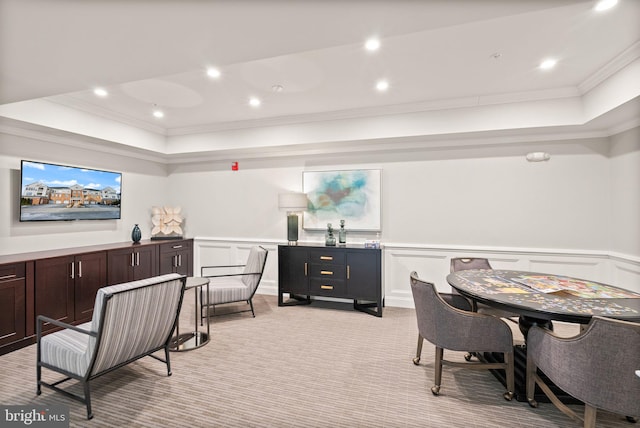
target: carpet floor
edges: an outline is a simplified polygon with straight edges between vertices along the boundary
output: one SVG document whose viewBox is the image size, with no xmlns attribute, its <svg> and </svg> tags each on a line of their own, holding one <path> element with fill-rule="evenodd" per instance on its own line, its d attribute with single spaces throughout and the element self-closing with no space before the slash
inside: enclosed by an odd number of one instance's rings
<svg viewBox="0 0 640 428">
<path fill-rule="evenodd" d="M 0 357 L 0 402 L 5 405 L 67 405 L 70 410 L 70 426 L 75 427 L 385 427 L 519 427 L 558 428 L 581 426 L 547 403 L 541 403 L 536 410 L 521 402 L 502 399 L 503 387 L 489 372 L 445 367 L 440 397 L 432 396 L 434 347 L 425 341 L 421 363 L 416 367 L 412 362 L 416 347 L 417 331 L 414 309 L 385 308 L 383 318 L 378 318 L 353 310 L 350 304 L 316 301 L 310 306 L 278 307 L 276 296 L 257 295 L 254 300 L 256 319 L 245 313 L 215 317 L 210 321 L 212 340 L 199 349 L 171 354 L 173 375 L 167 378 L 165 365 L 151 358 L 145 358 L 99 378 L 91 383 L 94 419 L 86 421 L 85 406 L 47 389 L 36 396 L 36 346 L 30 346 Z M 633 428 L 622 416 L 598 411 L 597 427 Z M 192 292 L 188 290 L 181 315 L 181 331 L 188 330 L 193 324 Z M 445 358 L 463 361 L 463 353 L 445 352 Z M 44 380 L 60 379 L 57 374 L 43 369 Z M 69 385 L 76 391 L 79 385 Z"/>
</svg>

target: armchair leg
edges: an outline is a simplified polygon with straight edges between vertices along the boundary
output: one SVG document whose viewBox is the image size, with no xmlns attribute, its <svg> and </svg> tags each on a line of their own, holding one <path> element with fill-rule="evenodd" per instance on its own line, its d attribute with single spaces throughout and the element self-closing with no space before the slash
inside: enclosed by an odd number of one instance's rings
<svg viewBox="0 0 640 428">
<path fill-rule="evenodd" d="M 535 408 L 537 407 L 537 403 L 534 398 L 536 381 L 535 379 L 537 368 L 530 356 L 527 356 L 526 371 L 526 392 L 527 400 L 530 406 Z"/>
<path fill-rule="evenodd" d="M 594 407 L 589 405 L 585 405 L 584 420 L 584 428 L 595 428 L 596 426 L 596 417 L 597 409 Z"/>
<path fill-rule="evenodd" d="M 440 388 L 441 384 L 442 373 L 442 369 L 443 363 L 442 365 L 443 355 L 443 348 L 439 347 L 436 347 L 435 358 L 435 385 L 431 389 L 433 395 L 439 395 Z"/>
<path fill-rule="evenodd" d="M 252 314 L 255 319 L 255 314 L 253 305 L 252 300 L 252 298 L 248 300 L 249 306 L 250 304 Z"/>
<path fill-rule="evenodd" d="M 170 361 L 170 357 L 169 346 L 165 346 L 165 360 L 167 367 L 167 376 L 171 376 L 172 374 Z"/>
<path fill-rule="evenodd" d="M 506 369 L 505 367 L 506 372 L 507 390 L 503 396 L 506 400 L 510 401 L 513 399 L 515 387 L 514 374 L 514 352 L 509 352 L 504 354 L 504 358 L 507 364 Z"/>
<path fill-rule="evenodd" d="M 418 337 L 416 355 L 414 359 L 413 358 L 413 363 L 418 366 L 421 358 L 421 355 L 423 343 L 423 337 L 419 334 L 418 333 Z"/>
<path fill-rule="evenodd" d="M 87 412 L 87 419 L 90 420 L 93 418 L 92 410 L 91 406 L 90 389 L 89 384 L 86 380 L 84 383 L 84 392 L 86 404 Z"/>
</svg>

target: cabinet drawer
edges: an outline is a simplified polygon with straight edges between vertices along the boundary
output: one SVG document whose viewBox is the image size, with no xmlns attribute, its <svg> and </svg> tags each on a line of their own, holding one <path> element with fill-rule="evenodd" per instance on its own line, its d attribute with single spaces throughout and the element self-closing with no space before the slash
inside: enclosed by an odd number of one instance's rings
<svg viewBox="0 0 640 428">
<path fill-rule="evenodd" d="M 25 263 L 16 263 L 14 264 L 8 264 L 0 266 L 0 282 L 5 281 L 12 280 L 18 278 L 25 278 Z"/>
<path fill-rule="evenodd" d="M 310 278 L 309 293 L 312 295 L 324 296 L 333 297 L 341 297 L 346 295 L 346 285 L 344 280 L 334 279 L 329 278 L 325 280 L 321 278 Z"/>
<path fill-rule="evenodd" d="M 191 241 L 176 241 L 178 242 L 165 243 L 160 245 L 160 251 L 161 253 L 165 253 L 179 251 L 189 249 L 191 248 Z"/>
<path fill-rule="evenodd" d="M 311 263 L 309 269 L 309 276 L 312 278 L 316 278 L 320 280 L 331 279 L 345 279 L 345 265 L 335 264 L 321 264 Z"/>
<path fill-rule="evenodd" d="M 344 251 L 333 249 L 314 249 L 309 251 L 309 261 L 312 263 L 322 263 L 345 264 L 345 255 Z"/>
</svg>

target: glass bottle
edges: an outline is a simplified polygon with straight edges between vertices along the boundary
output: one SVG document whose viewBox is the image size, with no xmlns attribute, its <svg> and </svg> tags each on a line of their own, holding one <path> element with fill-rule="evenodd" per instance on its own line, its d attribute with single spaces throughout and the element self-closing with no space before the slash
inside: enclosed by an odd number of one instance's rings
<svg viewBox="0 0 640 428">
<path fill-rule="evenodd" d="M 332 223 L 328 223 L 327 226 L 327 230 L 325 236 L 325 245 L 328 246 L 335 246 L 336 244 L 336 239 L 333 233 Z"/>
<path fill-rule="evenodd" d="M 346 245 L 346 235 L 347 233 L 344 227 L 345 226 L 345 222 L 344 220 L 340 220 L 340 228 L 338 233 L 339 237 L 339 244 L 342 245 Z"/>
</svg>

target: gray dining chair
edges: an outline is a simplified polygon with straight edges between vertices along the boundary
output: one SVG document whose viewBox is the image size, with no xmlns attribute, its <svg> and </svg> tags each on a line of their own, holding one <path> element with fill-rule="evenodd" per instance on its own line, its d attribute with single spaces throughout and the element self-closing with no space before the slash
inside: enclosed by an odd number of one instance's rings
<svg viewBox="0 0 640 428">
<path fill-rule="evenodd" d="M 450 264 L 450 272 L 452 273 L 465 270 L 476 269 L 484 269 L 491 270 L 492 268 L 487 258 L 452 258 Z M 474 312 L 478 312 L 500 317 L 512 322 L 516 323 L 518 322 L 519 314 L 514 313 L 503 310 L 472 300 L 471 301 L 472 309 Z M 452 294 L 460 294 L 455 290 L 452 286 Z"/>
<path fill-rule="evenodd" d="M 434 284 L 419 279 L 417 272 L 412 272 L 409 277 L 414 301 L 419 334 L 416 355 L 412 362 L 419 366 L 424 338 L 436 346 L 435 359 L 435 383 L 431 390 L 434 395 L 440 395 L 443 365 L 472 369 L 505 369 L 507 382 L 507 390 L 503 395 L 504 399 L 511 400 L 514 393 L 514 350 L 511 330 L 507 324 L 499 318 L 487 315 L 455 308 L 446 302 L 437 291 Z M 504 363 L 468 362 L 449 361 L 444 359 L 444 349 L 452 351 L 496 352 L 504 354 Z"/>
<path fill-rule="evenodd" d="M 529 330 L 527 340 L 527 400 L 532 407 L 537 407 L 538 403 L 534 399 L 536 384 L 557 408 L 573 419 L 583 422 L 585 428 L 595 428 L 597 410 L 600 409 L 626 416 L 630 419 L 640 416 L 640 378 L 633 373 L 640 366 L 640 323 L 617 320 L 595 316 L 585 330 L 576 336 L 571 338 L 559 337 L 550 330 L 535 326 Z M 538 370 L 542 371 L 556 386 L 585 404 L 583 417 L 562 403 L 540 376 Z"/>
</svg>

